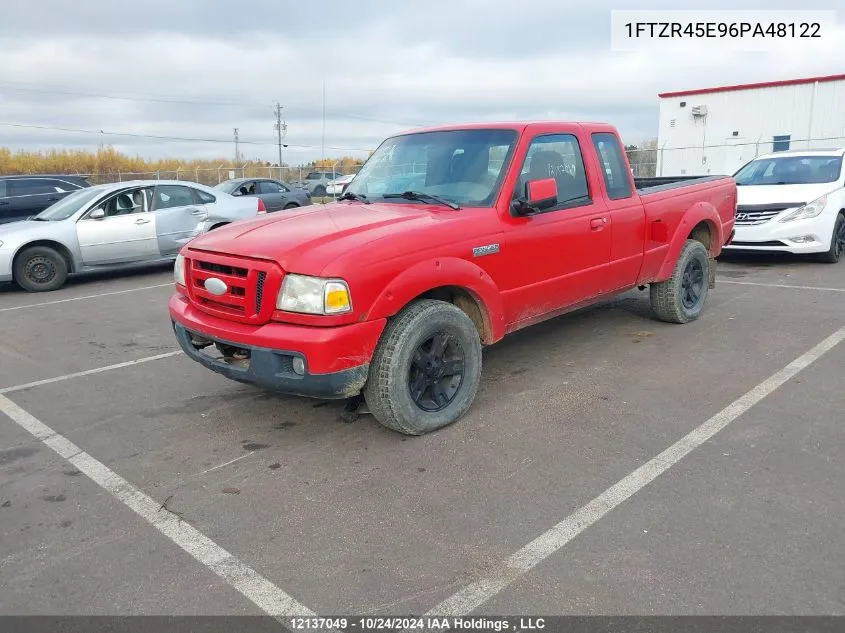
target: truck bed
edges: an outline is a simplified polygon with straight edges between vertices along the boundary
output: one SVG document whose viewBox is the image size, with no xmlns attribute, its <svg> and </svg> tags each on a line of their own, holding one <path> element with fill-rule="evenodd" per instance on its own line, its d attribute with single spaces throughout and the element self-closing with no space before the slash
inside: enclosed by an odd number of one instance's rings
<svg viewBox="0 0 845 633">
<path fill-rule="evenodd" d="M 732 177 L 728 175 L 714 175 L 710 176 L 676 176 L 654 177 L 634 178 L 635 186 L 639 195 L 643 196 L 658 192 L 702 183 L 715 181 Z"/>
</svg>

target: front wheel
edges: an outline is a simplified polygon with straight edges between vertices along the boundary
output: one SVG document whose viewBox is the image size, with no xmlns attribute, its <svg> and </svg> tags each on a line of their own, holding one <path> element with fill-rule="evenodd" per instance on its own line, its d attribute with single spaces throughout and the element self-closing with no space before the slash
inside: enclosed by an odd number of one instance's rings
<svg viewBox="0 0 845 633">
<path fill-rule="evenodd" d="M 695 320 L 700 316 L 708 293 L 709 275 L 711 262 L 706 247 L 699 241 L 688 239 L 681 251 L 671 277 L 663 282 L 650 284 L 650 300 L 652 309 L 659 319 L 667 322 L 681 324 Z"/>
<path fill-rule="evenodd" d="M 452 424 L 464 415 L 474 401 L 480 381 L 482 366 L 482 347 L 477 328 L 465 313 L 450 303 L 433 300 L 421 300 L 408 306 L 389 322 L 375 351 L 364 390 L 364 395 L 369 410 L 382 425 L 408 435 L 422 435 Z"/>
<path fill-rule="evenodd" d="M 52 248 L 45 246 L 35 246 L 25 250 L 15 258 L 13 269 L 13 276 L 18 285 L 25 290 L 31 292 L 43 292 L 56 290 L 65 283 L 68 273 L 68 263 L 61 254 Z"/>
<path fill-rule="evenodd" d="M 830 249 L 816 256 L 818 260 L 825 263 L 838 263 L 845 249 L 845 215 L 840 214 L 837 218 L 832 235 Z"/>
</svg>

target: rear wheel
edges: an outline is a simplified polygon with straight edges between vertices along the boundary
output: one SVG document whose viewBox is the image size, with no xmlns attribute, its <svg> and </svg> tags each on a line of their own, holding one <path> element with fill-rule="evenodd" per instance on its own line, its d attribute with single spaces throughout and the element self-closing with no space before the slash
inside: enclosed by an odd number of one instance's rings
<svg viewBox="0 0 845 633">
<path fill-rule="evenodd" d="M 681 324 L 697 319 L 702 311 L 708 292 L 710 261 L 706 247 L 699 241 L 688 239 L 680 253 L 671 277 L 663 282 L 650 284 L 650 297 L 651 307 L 660 320 Z"/>
<path fill-rule="evenodd" d="M 300 207 L 299 206 L 299 205 L 295 203 L 288 203 L 284 207 L 283 206 L 284 210 L 288 210 L 292 209 Z"/>
<path fill-rule="evenodd" d="M 68 264 L 62 255 L 54 249 L 46 246 L 35 246 L 25 250 L 15 258 L 13 269 L 14 280 L 25 290 L 31 292 L 39 292 L 52 291 L 59 288 L 65 283 L 68 273 Z"/>
<path fill-rule="evenodd" d="M 817 257 L 818 260 L 825 263 L 838 263 L 845 249 L 845 215 L 840 213 L 835 224 L 831 241 L 830 249 L 824 253 L 820 253 Z"/>
<path fill-rule="evenodd" d="M 421 300 L 408 306 L 389 322 L 374 354 L 364 395 L 369 410 L 382 425 L 407 435 L 422 435 L 452 424 L 465 414 L 474 400 L 480 380 L 482 365 L 481 341 L 476 327 L 465 313 L 450 303 L 432 300 Z"/>
<path fill-rule="evenodd" d="M 313 197 L 325 197 L 326 195 L 326 189 L 324 186 L 320 185 L 316 187 L 312 193 Z"/>
</svg>

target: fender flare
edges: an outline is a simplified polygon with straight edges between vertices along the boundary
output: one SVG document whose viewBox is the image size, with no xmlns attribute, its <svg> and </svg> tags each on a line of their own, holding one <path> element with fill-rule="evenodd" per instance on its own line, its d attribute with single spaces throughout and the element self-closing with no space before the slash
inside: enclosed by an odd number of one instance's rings
<svg viewBox="0 0 845 633">
<path fill-rule="evenodd" d="M 709 251 L 712 257 L 714 252 L 718 254 L 721 249 L 724 239 L 722 223 L 716 208 L 708 202 L 696 202 L 683 215 L 676 230 L 665 258 L 658 272 L 656 281 L 664 281 L 671 276 L 680 253 L 686 241 L 690 236 L 694 228 L 703 221 L 707 223 L 712 237 Z"/>
<path fill-rule="evenodd" d="M 483 269 L 468 261 L 460 258 L 447 257 L 426 260 L 415 264 L 398 275 L 388 283 L 373 303 L 367 315 L 368 319 L 388 318 L 393 316 L 415 298 L 434 289 L 447 286 L 459 287 L 471 294 L 479 305 L 484 323 L 484 329 L 491 343 L 504 337 L 504 311 L 500 291 L 492 279 Z"/>
</svg>

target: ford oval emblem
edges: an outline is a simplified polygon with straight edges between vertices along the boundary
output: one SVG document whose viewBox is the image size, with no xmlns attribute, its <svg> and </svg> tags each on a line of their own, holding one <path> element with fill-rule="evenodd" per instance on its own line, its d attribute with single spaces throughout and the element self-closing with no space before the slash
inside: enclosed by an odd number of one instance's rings
<svg viewBox="0 0 845 633">
<path fill-rule="evenodd" d="M 224 281 L 218 278 L 210 277 L 204 281 L 204 287 L 207 291 L 216 296 L 223 296 L 228 290 L 228 286 Z"/>
</svg>

